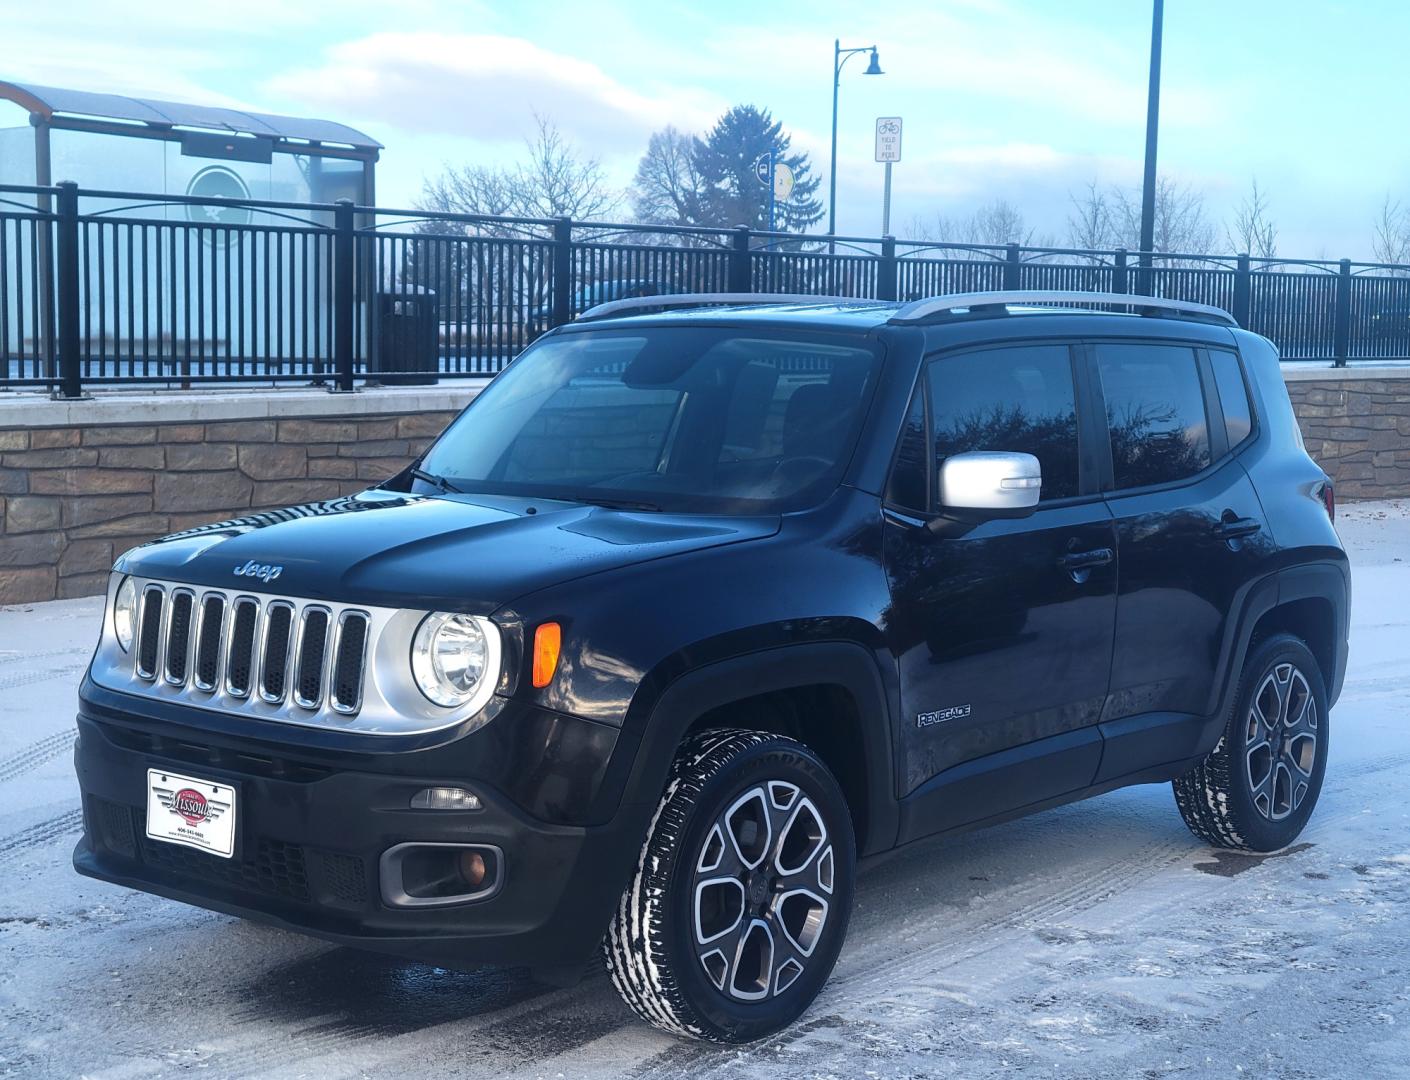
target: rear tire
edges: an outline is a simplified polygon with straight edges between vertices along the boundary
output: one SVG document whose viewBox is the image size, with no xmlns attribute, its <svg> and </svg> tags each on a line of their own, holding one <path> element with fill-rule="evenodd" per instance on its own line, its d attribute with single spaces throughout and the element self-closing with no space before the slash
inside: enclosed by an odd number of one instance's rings
<svg viewBox="0 0 1410 1080">
<path fill-rule="evenodd" d="M 664 1031 L 709 1041 L 739 1043 L 760 1039 L 789 1025 L 811 1004 L 830 974 L 843 943 L 852 905 L 855 851 L 848 805 L 835 779 L 814 752 L 794 740 L 753 730 L 710 730 L 688 739 L 678 752 L 635 871 L 603 943 L 608 970 L 621 996 L 639 1017 Z"/>
<path fill-rule="evenodd" d="M 1324 776 L 1328 741 L 1328 708 L 1325 688 L 1318 664 L 1305 643 L 1291 634 L 1277 634 L 1255 645 L 1247 658 L 1224 733 L 1207 759 L 1173 782 L 1176 803 L 1188 827 L 1197 837 L 1216 847 L 1258 852 L 1275 851 L 1292 843 L 1303 829 L 1317 802 Z"/>
</svg>

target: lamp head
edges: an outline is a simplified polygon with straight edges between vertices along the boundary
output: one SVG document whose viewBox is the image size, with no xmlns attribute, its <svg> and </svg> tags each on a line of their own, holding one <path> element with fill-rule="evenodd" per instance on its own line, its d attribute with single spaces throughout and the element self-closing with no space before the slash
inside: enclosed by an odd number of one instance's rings
<svg viewBox="0 0 1410 1080">
<path fill-rule="evenodd" d="M 864 74 L 869 75 L 878 75 L 885 74 L 879 65 L 879 58 L 877 48 L 872 48 L 870 55 L 870 60 L 869 65 Z"/>
</svg>

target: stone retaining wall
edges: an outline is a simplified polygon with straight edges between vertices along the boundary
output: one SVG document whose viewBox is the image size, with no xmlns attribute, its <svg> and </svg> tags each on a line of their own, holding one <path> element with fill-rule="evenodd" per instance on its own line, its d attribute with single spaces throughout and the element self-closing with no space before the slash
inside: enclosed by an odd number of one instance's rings
<svg viewBox="0 0 1410 1080">
<path fill-rule="evenodd" d="M 1323 372 L 1289 372 L 1287 379 L 1289 393 L 1300 422 L 1308 451 L 1333 480 L 1338 501 L 1410 497 L 1410 376 L 1410 371 L 1395 369 L 1343 369 L 1350 374 Z"/>
<path fill-rule="evenodd" d="M 126 548 L 171 531 L 248 512 L 356 492 L 404 467 L 479 390 L 475 385 L 432 390 L 386 389 L 345 396 L 309 391 L 108 398 L 68 403 L 34 398 L 0 401 L 0 605 L 101 593 L 112 560 Z M 1316 369 L 1289 365 L 1285 372 L 1310 452 L 1333 478 L 1340 501 L 1410 496 L 1410 368 Z"/>
<path fill-rule="evenodd" d="M 0 427 L 0 604 L 92 595 L 103 591 L 112 561 L 127 548 L 173 531 L 248 512 L 355 493 L 401 469 L 425 448 L 475 392 L 462 390 L 451 393 L 399 395 L 393 392 L 336 397 L 323 393 L 277 398 L 273 412 L 246 395 L 232 408 L 193 407 L 193 399 L 168 399 L 145 409 L 111 409 L 108 402 L 82 402 L 64 406 L 70 413 L 91 409 L 105 420 L 120 418 L 129 422 L 82 423 L 53 414 L 50 402 L 36 402 L 29 411 L 37 423 L 23 427 Z M 243 411 L 267 414 L 239 419 L 223 418 Z M 43 425 L 45 419 L 68 419 L 66 423 Z M 0 426 L 5 422 L 6 406 L 0 406 Z"/>
</svg>

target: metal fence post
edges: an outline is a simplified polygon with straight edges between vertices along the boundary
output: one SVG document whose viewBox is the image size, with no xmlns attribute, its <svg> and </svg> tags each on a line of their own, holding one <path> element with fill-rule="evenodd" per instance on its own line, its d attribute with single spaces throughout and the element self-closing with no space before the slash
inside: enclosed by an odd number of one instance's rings
<svg viewBox="0 0 1410 1080">
<path fill-rule="evenodd" d="M 750 260 L 750 229 L 746 226 L 737 226 L 734 232 L 729 264 L 729 292 L 746 293 L 751 291 L 752 278 Z"/>
<path fill-rule="evenodd" d="M 878 265 L 877 278 L 877 299 L 893 301 L 898 299 L 898 263 L 896 255 L 896 242 L 894 237 L 888 235 L 881 239 L 881 253 Z"/>
<path fill-rule="evenodd" d="M 55 220 L 57 333 L 57 343 L 59 383 L 53 396 L 63 399 L 77 399 L 83 396 L 79 347 L 80 302 L 79 273 L 78 185 L 73 182 L 61 182 L 58 186 L 57 211 Z"/>
<path fill-rule="evenodd" d="M 1251 301 L 1251 265 L 1249 253 L 1242 253 L 1237 256 L 1231 313 L 1241 327 L 1247 328 L 1249 324 Z"/>
<path fill-rule="evenodd" d="M 1020 273 L 1022 265 L 1021 261 L 1020 246 L 1015 243 L 1008 243 L 1006 253 L 1003 274 L 1003 289 L 1008 290 L 1016 290 L 1020 288 Z"/>
<path fill-rule="evenodd" d="M 551 327 L 564 325 L 573 320 L 572 302 L 572 221 L 570 217 L 564 216 L 555 220 L 553 227 L 553 245 Z"/>
<path fill-rule="evenodd" d="M 1334 342 L 1334 359 L 1336 367 L 1346 367 L 1350 349 L 1351 296 L 1352 276 L 1350 259 L 1341 259 L 1339 265 L 1335 305 Z"/>
<path fill-rule="evenodd" d="M 354 388 L 354 328 L 355 316 L 354 271 L 356 235 L 355 230 L 354 205 L 350 199 L 338 199 L 334 213 L 334 365 L 336 377 L 334 387 L 338 392 L 352 392 Z"/>
<path fill-rule="evenodd" d="M 1115 251 L 1112 278 L 1112 292 L 1119 294 L 1129 294 L 1128 250 L 1120 248 Z"/>
</svg>

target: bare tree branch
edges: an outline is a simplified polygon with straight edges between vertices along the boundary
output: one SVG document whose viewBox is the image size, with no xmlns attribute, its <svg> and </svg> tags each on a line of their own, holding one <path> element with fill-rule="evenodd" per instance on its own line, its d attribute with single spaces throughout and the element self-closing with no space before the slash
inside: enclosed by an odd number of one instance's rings
<svg viewBox="0 0 1410 1080">
<path fill-rule="evenodd" d="M 1387 195 L 1384 199 L 1373 225 L 1372 252 L 1378 262 L 1393 264 L 1404 264 L 1410 261 L 1410 221 L 1401 203 Z"/>
<path fill-rule="evenodd" d="M 447 167 L 440 177 L 427 179 L 423 187 L 422 208 L 467 214 L 539 217 L 569 216 L 577 220 L 599 220 L 615 212 L 622 204 L 622 194 L 609 186 L 603 167 L 596 158 L 580 157 L 549 119 L 536 115 L 537 133 L 526 142 L 527 157 L 510 168 L 482 166 Z"/>
<path fill-rule="evenodd" d="M 966 218 L 952 218 L 937 214 L 928 219 L 913 217 L 909 227 L 910 236 L 915 239 L 949 243 L 988 245 L 1002 245 L 1013 243 L 1028 246 L 1034 244 L 1036 230 L 1028 225 L 1022 211 L 1003 198 L 997 198 L 980 207 Z"/>
<path fill-rule="evenodd" d="M 1270 205 L 1265 191 L 1261 189 L 1256 176 L 1252 181 L 1250 194 L 1244 198 L 1236 212 L 1231 226 L 1226 226 L 1225 232 L 1228 245 L 1236 253 L 1247 254 L 1260 258 L 1276 258 L 1278 229 L 1270 216 Z"/>
</svg>

